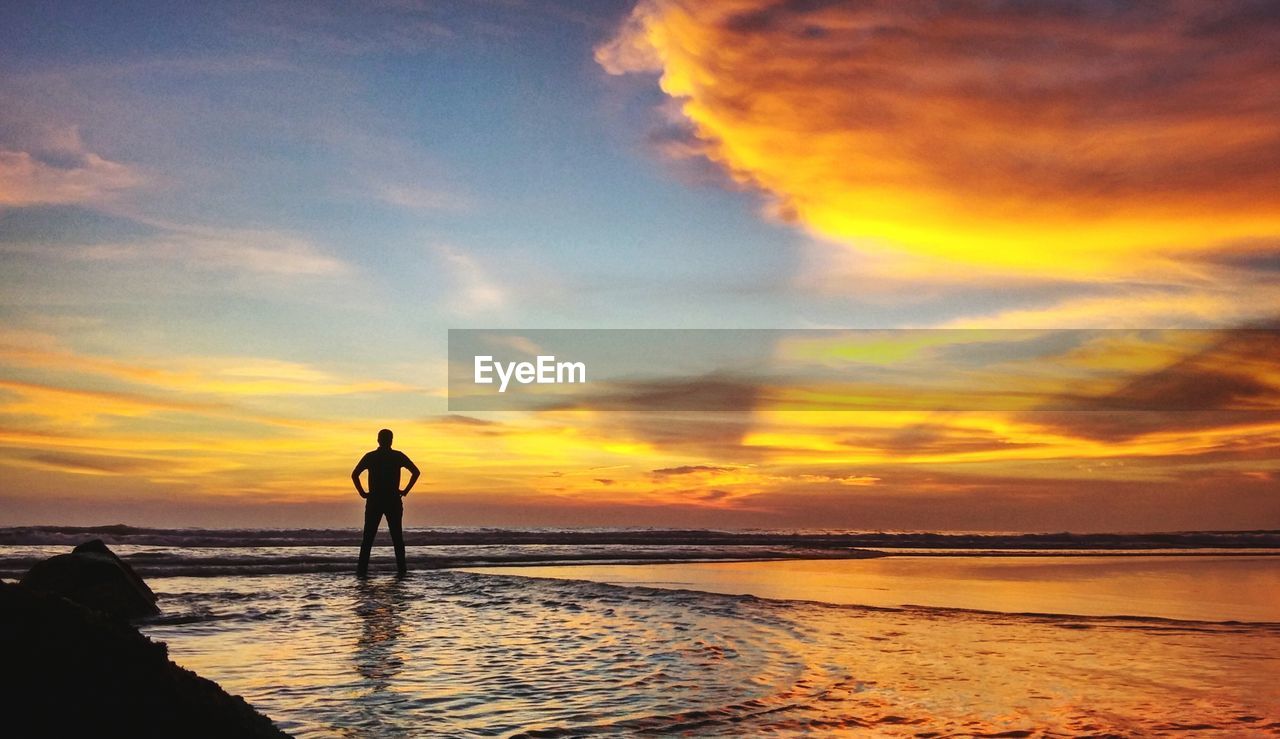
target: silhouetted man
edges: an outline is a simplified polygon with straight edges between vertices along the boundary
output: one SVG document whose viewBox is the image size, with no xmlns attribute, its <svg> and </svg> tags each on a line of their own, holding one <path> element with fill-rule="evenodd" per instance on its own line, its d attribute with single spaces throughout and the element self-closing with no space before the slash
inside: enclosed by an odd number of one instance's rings
<svg viewBox="0 0 1280 739">
<path fill-rule="evenodd" d="M 405 550 L 402 531 L 403 497 L 408 495 L 419 477 L 420 471 L 404 453 L 391 448 L 393 433 L 388 428 L 378 431 L 378 448 L 364 455 L 352 472 L 352 480 L 360 496 L 366 500 L 365 519 L 357 573 L 362 576 L 367 574 L 371 549 L 381 518 L 385 515 L 394 547 L 399 574 L 407 573 Z M 410 470 L 410 478 L 403 491 L 399 488 L 402 468 Z M 360 473 L 368 470 L 368 493 L 361 484 Z"/>
</svg>

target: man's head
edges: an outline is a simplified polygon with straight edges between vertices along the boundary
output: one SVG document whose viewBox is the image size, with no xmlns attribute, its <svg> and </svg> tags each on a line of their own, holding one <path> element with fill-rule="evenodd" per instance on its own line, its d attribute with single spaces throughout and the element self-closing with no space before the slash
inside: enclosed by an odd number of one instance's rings
<svg viewBox="0 0 1280 739">
<path fill-rule="evenodd" d="M 378 443 L 380 447 L 390 447 L 393 439 L 393 432 L 389 429 L 383 429 L 379 430 L 377 437 Z"/>
</svg>

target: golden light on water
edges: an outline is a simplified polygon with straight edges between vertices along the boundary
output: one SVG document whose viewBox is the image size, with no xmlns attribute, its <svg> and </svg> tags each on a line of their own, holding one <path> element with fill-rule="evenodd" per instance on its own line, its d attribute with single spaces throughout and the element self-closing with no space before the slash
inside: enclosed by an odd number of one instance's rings
<svg viewBox="0 0 1280 739">
<path fill-rule="evenodd" d="M 1274 613 L 1257 595 L 1275 584 L 1275 570 L 1262 561 L 1242 570 L 1240 558 L 1197 558 L 1190 564 L 1163 558 L 904 558 L 853 561 L 584 566 L 520 568 L 535 579 L 512 576 L 512 568 L 489 568 L 486 575 L 439 572 L 353 583 L 342 578 L 275 575 L 276 592 L 257 591 L 261 578 L 244 578 L 231 586 L 247 612 L 228 630 L 196 635 L 175 626 L 153 627 L 180 663 L 218 680 L 271 714 L 289 717 L 289 729 L 303 736 L 322 735 L 337 726 L 367 731 L 474 732 L 551 730 L 565 725 L 660 733 L 679 731 L 796 734 L 820 728 L 824 735 L 847 736 L 1027 731 L 1159 733 L 1172 721 L 1194 717 L 1202 731 L 1247 734 L 1268 720 L 1277 695 L 1276 669 L 1264 652 L 1275 635 L 1257 626 L 1024 614 L 1044 608 L 1103 614 L 1117 607 L 1166 615 Z M 869 608 L 841 603 L 933 602 L 939 597 L 961 609 Z M 165 589 L 188 594 L 205 590 L 204 578 L 166 579 Z M 728 597 L 716 593 L 757 592 L 776 600 Z M 973 606 L 1003 608 L 1022 615 L 964 610 Z M 640 586 L 621 588 L 584 581 L 584 577 Z M 1235 588 L 1212 586 L 1225 576 Z"/>
</svg>

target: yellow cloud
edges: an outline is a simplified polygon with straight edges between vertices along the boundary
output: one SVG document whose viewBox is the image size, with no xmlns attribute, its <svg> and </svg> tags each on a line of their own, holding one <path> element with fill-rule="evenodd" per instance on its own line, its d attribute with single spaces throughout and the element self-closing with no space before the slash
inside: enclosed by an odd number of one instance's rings
<svg viewBox="0 0 1280 739">
<path fill-rule="evenodd" d="M 54 337 L 23 332 L 0 332 L 0 364 L 50 371 L 83 373 L 128 382 L 146 384 L 151 390 L 162 389 L 186 393 L 237 396 L 324 396 L 365 393 L 425 392 L 424 388 L 391 381 L 347 380 L 307 364 L 270 358 L 246 357 L 174 357 L 126 360 L 79 353 L 65 346 Z"/>
<path fill-rule="evenodd" d="M 597 59 L 609 73 L 658 72 L 662 91 L 679 101 L 681 114 L 705 153 L 740 181 L 771 195 L 775 212 L 817 235 L 863 251 L 913 255 L 907 268 L 933 270 L 940 262 L 1041 277 L 1109 278 L 1141 275 L 1151 258 L 1203 252 L 1205 247 L 1280 234 L 1280 178 L 1275 177 L 1280 145 L 1280 103 L 1256 91 L 1278 83 L 1275 46 L 1253 36 L 1245 3 L 1219 3 L 1211 14 L 1194 4 L 1131 7 L 943 4 L 926 11 L 898 2 L 796 4 L 757 0 L 641 0 L 615 38 L 597 49 Z"/>
</svg>

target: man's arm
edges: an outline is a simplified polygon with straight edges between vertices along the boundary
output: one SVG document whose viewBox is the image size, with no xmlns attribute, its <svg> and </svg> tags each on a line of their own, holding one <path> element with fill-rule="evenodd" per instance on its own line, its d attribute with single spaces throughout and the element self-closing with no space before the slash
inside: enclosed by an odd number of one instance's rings
<svg viewBox="0 0 1280 739">
<path fill-rule="evenodd" d="M 403 455 L 403 466 L 410 471 L 411 475 L 409 480 L 405 488 L 401 493 L 402 497 L 408 495 L 410 491 L 414 486 L 420 475 L 420 469 L 405 455 Z"/>
<path fill-rule="evenodd" d="M 359 475 L 368 468 L 368 455 L 366 454 L 355 467 L 352 472 L 351 477 L 357 491 L 361 498 L 367 498 L 368 494 L 364 488 Z"/>
</svg>

